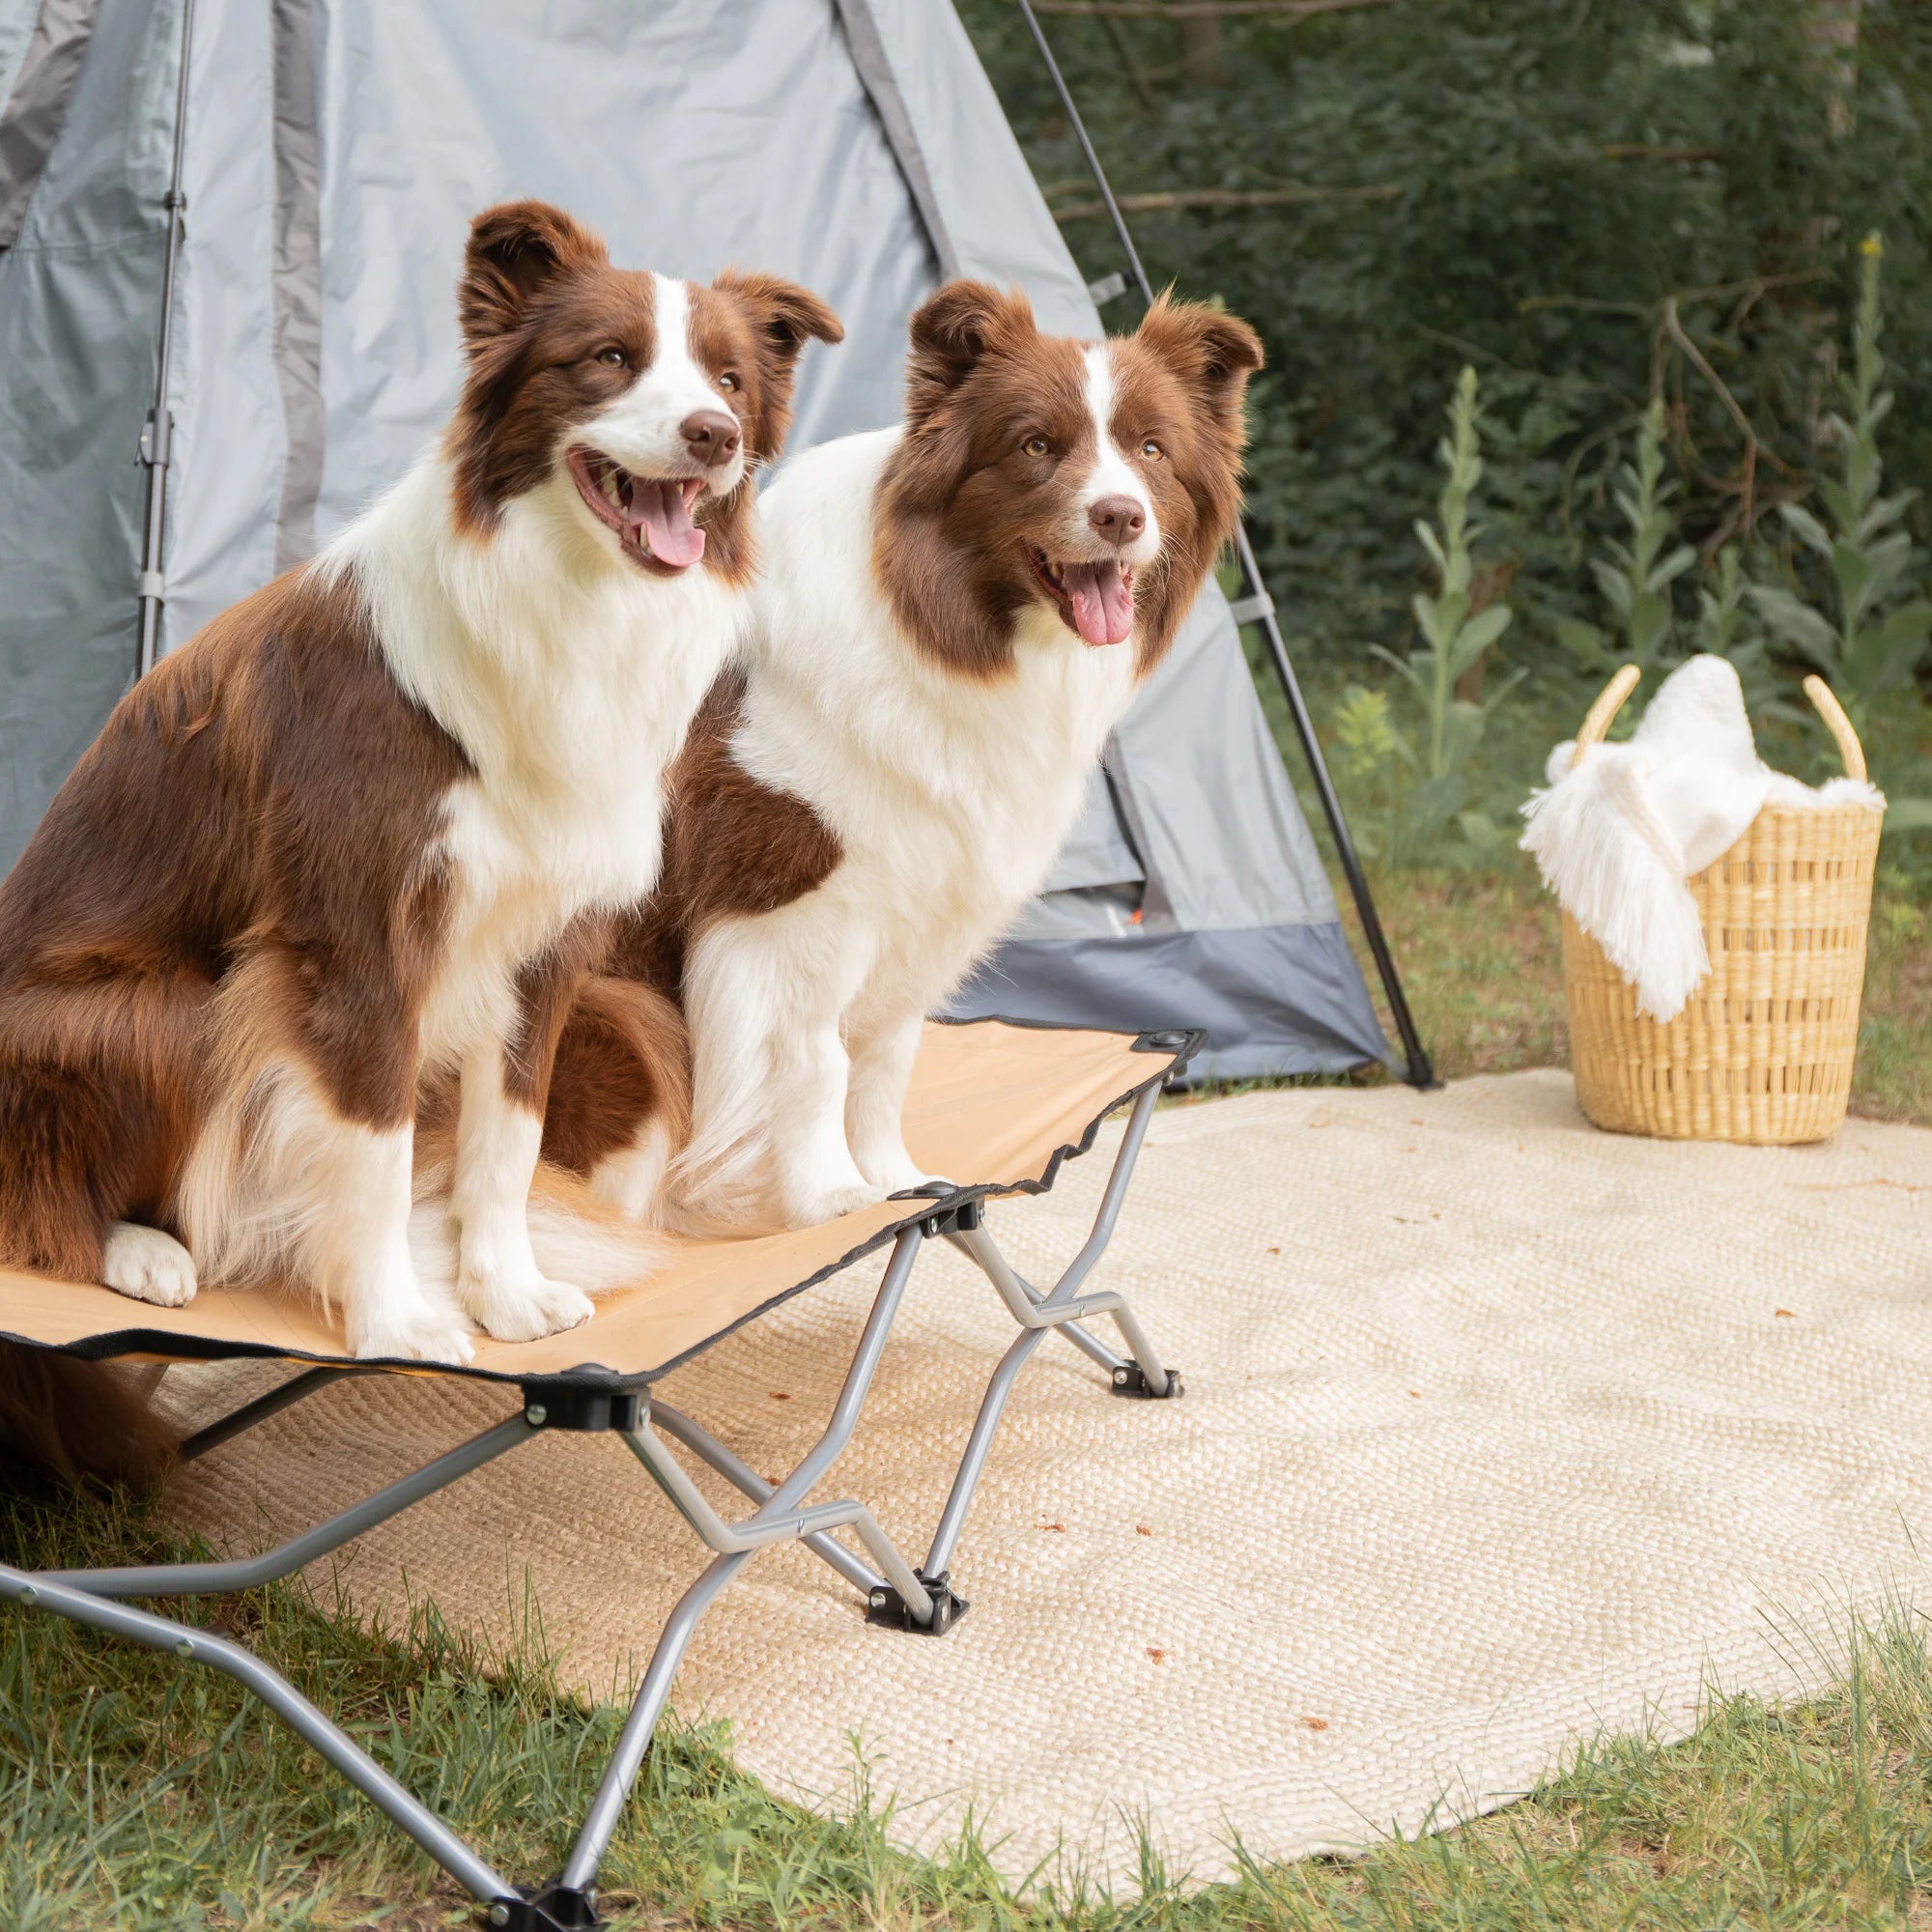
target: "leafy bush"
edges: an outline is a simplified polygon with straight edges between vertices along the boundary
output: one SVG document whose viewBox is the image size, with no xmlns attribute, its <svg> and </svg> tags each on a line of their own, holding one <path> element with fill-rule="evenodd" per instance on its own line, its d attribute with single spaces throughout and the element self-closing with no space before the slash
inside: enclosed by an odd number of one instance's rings
<svg viewBox="0 0 1932 1932">
<path fill-rule="evenodd" d="M 1405 657 L 1377 644 L 1370 650 L 1395 670 L 1417 721 L 1407 729 L 1396 720 L 1387 694 L 1351 686 L 1336 718 L 1346 771 L 1379 804 L 1374 837 L 1375 852 L 1394 863 L 1413 863 L 1438 854 L 1443 835 L 1453 820 L 1463 836 L 1462 856 L 1493 857 L 1508 838 L 1485 811 L 1469 807 L 1468 766 L 1492 717 L 1524 674 L 1513 669 L 1482 698 L 1463 695 L 1513 619 L 1512 608 L 1500 600 L 1476 609 L 1472 547 L 1477 528 L 1469 522 L 1470 499 L 1483 472 L 1477 420 L 1477 377 L 1465 366 L 1449 408 L 1450 434 L 1438 443 L 1438 456 L 1447 472 L 1438 503 L 1439 529 L 1419 519 L 1414 531 L 1438 575 L 1436 592 L 1415 594 L 1410 605 L 1421 640 Z"/>
<path fill-rule="evenodd" d="M 1816 437 L 1841 318 L 1836 295 L 1860 235 L 1877 225 L 1891 241 L 1896 417 L 1889 433 L 1900 475 L 1932 478 L 1932 11 L 1919 0 L 1595 0 L 1591 5 L 1529 6 L 1519 0 L 1388 0 L 1321 14 L 1230 15 L 1217 21 L 1051 12 L 1044 20 L 1155 278 L 1222 298 L 1262 327 L 1270 355 L 1250 474 L 1258 544 L 1300 652 L 1351 662 L 1406 604 L 1411 506 L 1430 497 L 1440 399 L 1464 362 L 1480 368 L 1488 400 L 1492 542 L 1516 570 L 1517 661 L 1575 676 L 1552 636 L 1555 618 L 1603 619 L 1585 559 L 1606 535 L 1630 541 L 1614 494 L 1635 423 L 1654 393 L 1663 400 L 1680 541 L 1712 557 L 1727 543 L 1790 538 L 1776 504 L 1812 500 L 1834 457 Z M 1118 249 L 1011 0 L 960 0 L 962 13 L 1078 260 L 1095 276 L 1119 266 Z M 1689 572 L 1674 585 L 1679 645 L 1695 596 Z M 1826 13 L 1857 31 L 1849 48 L 1820 38 Z M 1932 535 L 1923 504 L 1907 512 L 1921 539 Z"/>
<path fill-rule="evenodd" d="M 1652 400 L 1641 420 L 1634 463 L 1619 469 L 1614 498 L 1628 527 L 1629 543 L 1606 537 L 1603 555 L 1590 565 L 1603 598 L 1613 614 L 1618 639 L 1613 643 L 1598 627 L 1573 619 L 1558 628 L 1559 639 L 1583 667 L 1597 672 L 1628 660 L 1647 671 L 1675 659 L 1672 585 L 1697 561 L 1693 547 L 1680 543 L 1666 549 L 1678 522 L 1670 504 L 1680 486 L 1663 480 L 1665 412 L 1661 397 Z"/>
<path fill-rule="evenodd" d="M 1816 666 L 1841 690 L 1893 805 L 1887 849 L 1894 867 L 1932 871 L 1916 798 L 1932 792 L 1932 676 L 1921 582 L 1932 510 L 1903 480 L 1932 477 L 1932 9 L 1915 0 L 1610 0 L 1547 9 L 1495 0 L 1380 0 L 1317 14 L 1095 11 L 1057 0 L 1045 21 L 1152 273 L 1252 317 L 1265 334 L 1270 365 L 1255 388 L 1248 497 L 1257 544 L 1295 651 L 1323 698 L 1347 799 L 1363 843 L 1388 863 L 1478 859 L 1611 668 L 1628 655 L 1657 674 L 1697 648 L 1735 663 L 1769 758 L 1802 764 L 1800 674 Z M 1118 249 L 1018 12 L 1006 0 L 958 3 L 1077 260 L 1097 275 L 1117 266 Z M 1482 370 L 1483 552 L 1452 611 L 1450 498 L 1437 522 L 1441 556 L 1415 557 L 1409 518 L 1432 494 L 1441 394 L 1465 365 Z M 1517 684 L 1484 690 L 1493 638 L 1458 672 L 1463 623 L 1506 603 Z M 1889 235 L 1889 370 L 1879 353 L 1878 254 L 1855 240 L 1875 227 Z M 1414 611 L 1420 633 L 1406 656 L 1376 651 Z"/>
<path fill-rule="evenodd" d="M 1857 726 L 1868 729 L 1880 701 L 1909 681 L 1932 640 L 1932 601 L 1899 595 L 1915 573 L 1915 543 L 1904 520 L 1918 492 L 1881 496 L 1883 469 L 1876 434 L 1892 411 L 1893 393 L 1879 386 L 1886 367 L 1878 346 L 1881 329 L 1880 267 L 1884 247 L 1874 233 L 1861 243 L 1861 288 L 1855 321 L 1852 366 L 1839 384 L 1847 412 L 1826 417 L 1828 440 L 1842 453 L 1841 472 L 1819 481 L 1828 520 L 1824 522 L 1797 502 L 1780 505 L 1780 515 L 1799 540 L 1821 559 L 1829 573 L 1835 622 L 1782 585 L 1757 586 L 1750 594 L 1777 639 L 1814 667 L 1831 683 Z"/>
</svg>

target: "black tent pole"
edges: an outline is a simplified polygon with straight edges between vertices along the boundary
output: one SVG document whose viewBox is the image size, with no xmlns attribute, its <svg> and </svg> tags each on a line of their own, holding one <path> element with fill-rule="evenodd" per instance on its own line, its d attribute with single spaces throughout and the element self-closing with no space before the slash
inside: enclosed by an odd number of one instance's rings
<svg viewBox="0 0 1932 1932">
<path fill-rule="evenodd" d="M 1244 526 L 1237 526 L 1235 542 L 1244 588 L 1239 618 L 1260 623 L 1372 954 L 1406 1058 L 1405 1080 L 1420 1090 L 1439 1085 L 1417 1029 L 1309 712 Z M 1147 304 L 1154 300 L 1153 289 L 1077 107 L 1030 0 L 1017 0 L 1117 234 L 1134 282 Z"/>
<path fill-rule="evenodd" d="M 183 186 L 194 0 L 183 0 L 181 57 L 170 182 L 164 204 L 168 220 L 164 251 L 160 323 L 155 400 L 140 440 L 140 458 L 147 469 L 141 570 L 137 584 L 140 619 L 137 676 L 146 674 L 156 661 L 165 587 L 161 565 L 165 521 L 167 472 L 170 460 L 173 422 L 169 403 L 175 281 L 184 227 L 185 197 Z"/>
</svg>

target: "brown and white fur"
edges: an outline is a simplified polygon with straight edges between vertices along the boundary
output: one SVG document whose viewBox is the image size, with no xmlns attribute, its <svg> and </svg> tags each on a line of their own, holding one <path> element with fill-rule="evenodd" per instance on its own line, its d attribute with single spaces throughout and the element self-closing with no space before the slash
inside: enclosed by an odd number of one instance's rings
<svg viewBox="0 0 1932 1932">
<path fill-rule="evenodd" d="M 805 340 L 838 338 L 838 320 L 808 291 L 764 275 L 724 274 L 708 287 L 611 267 L 603 244 L 557 209 L 525 202 L 489 211 L 473 223 L 458 295 L 468 369 L 456 417 L 417 467 L 318 557 L 230 610 L 135 686 L 63 788 L 0 893 L 0 1261 L 106 1284 L 139 1300 L 178 1307 L 203 1283 L 292 1279 L 339 1311 L 356 1356 L 467 1361 L 470 1322 L 500 1339 L 533 1339 L 589 1315 L 584 1289 L 638 1273 L 645 1242 L 563 1241 L 568 1281 L 539 1267 L 526 1215 L 556 1036 L 611 916 L 657 882 L 667 768 L 746 621 L 754 565 L 751 465 L 777 453 Z M 438 1090 L 450 1108 L 452 1263 L 439 1283 L 412 1258 L 412 1166 L 419 1103 Z M 613 991 L 623 1024 L 649 1040 L 665 1010 L 639 989 Z M 676 1085 L 678 1047 L 659 1041 L 658 1071 Z"/>
<path fill-rule="evenodd" d="M 693 1136 L 671 1172 L 672 1209 L 697 1222 L 815 1224 L 924 1180 L 902 1142 L 900 1112 L 922 1024 L 1040 887 L 1076 815 L 1106 736 L 1167 648 L 1237 519 L 1245 383 L 1263 355 L 1248 326 L 1209 308 L 1159 300 L 1134 335 L 1092 343 L 1040 334 L 1023 297 L 967 281 L 943 288 L 913 317 L 905 426 L 841 440 L 801 456 L 764 495 L 765 564 L 746 663 L 711 695 L 675 770 L 665 878 L 657 897 L 624 923 L 610 969 L 682 998 L 696 1052 Z M 634 1211 L 647 1205 L 663 1148 L 646 1122 L 631 1141 L 579 1148 L 578 1164 L 604 1197 Z M 553 1101 L 553 1128 L 594 1108 L 598 1090 L 574 1079 Z"/>
</svg>

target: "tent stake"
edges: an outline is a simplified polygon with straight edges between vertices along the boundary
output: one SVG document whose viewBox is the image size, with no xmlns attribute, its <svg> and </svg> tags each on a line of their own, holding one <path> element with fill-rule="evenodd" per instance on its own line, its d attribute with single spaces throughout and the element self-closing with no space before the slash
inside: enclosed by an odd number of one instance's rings
<svg viewBox="0 0 1932 1932">
<path fill-rule="evenodd" d="M 1425 1090 L 1440 1085 L 1414 1021 L 1367 879 L 1360 863 L 1244 524 L 1237 526 L 1235 541 L 1244 590 L 1236 621 L 1260 624 L 1346 877 L 1405 1052 L 1406 1084 Z M 1017 1 L 1103 202 L 1142 298 L 1151 306 L 1155 294 L 1083 120 L 1030 0 Z"/>
<path fill-rule="evenodd" d="M 137 582 L 139 624 L 137 677 L 145 675 L 156 663 L 165 586 L 161 564 L 165 523 L 166 486 L 173 424 L 169 397 L 175 281 L 184 227 L 185 197 L 183 184 L 194 0 L 183 0 L 182 45 L 170 183 L 163 204 L 167 213 L 155 404 L 145 422 L 139 447 L 140 459 L 147 468 L 141 569 Z"/>
</svg>

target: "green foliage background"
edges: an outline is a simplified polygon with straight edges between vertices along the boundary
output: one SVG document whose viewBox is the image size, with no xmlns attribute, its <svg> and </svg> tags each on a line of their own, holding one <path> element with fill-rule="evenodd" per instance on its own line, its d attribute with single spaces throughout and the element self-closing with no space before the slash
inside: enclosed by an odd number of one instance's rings
<svg viewBox="0 0 1932 1932">
<path fill-rule="evenodd" d="M 1655 388 L 1666 397 L 1689 539 L 1708 548 L 1739 530 L 1743 436 L 1734 415 L 1666 326 L 1664 304 L 1760 438 L 1752 528 L 1775 501 L 1812 496 L 1859 238 L 1877 228 L 1888 240 L 1889 353 L 1898 396 L 1889 459 L 1901 478 L 1932 483 L 1932 9 L 1919 0 L 1863 0 L 1851 62 L 1820 45 L 1820 23 L 1852 10 L 1834 0 L 1389 0 L 1290 23 L 1236 15 L 1220 22 L 1219 79 L 1189 71 L 1181 25 L 1161 19 L 1046 15 L 1044 20 L 1118 190 L 1307 193 L 1286 205 L 1137 213 L 1130 217 L 1151 274 L 1221 298 L 1263 328 L 1271 363 L 1258 392 L 1251 499 L 1265 568 L 1292 590 L 1297 635 L 1318 648 L 1348 648 L 1406 611 L 1415 561 L 1408 526 L 1437 489 L 1432 462 L 1446 396 L 1465 361 L 1482 375 L 1500 500 L 1491 512 L 1519 567 L 1518 601 L 1538 616 L 1591 614 L 1582 543 L 1615 525 L 1608 485 Z M 1069 131 L 1010 0 L 963 0 L 962 13 L 1051 202 L 1064 211 L 1094 200 Z M 1115 267 L 1117 250 L 1103 219 L 1080 214 L 1064 228 L 1091 274 Z"/>
<path fill-rule="evenodd" d="M 1912 546 L 1889 596 L 1923 597 L 1932 519 L 1932 4 L 1900 0 L 1352 0 L 1300 18 L 1231 14 L 1203 24 L 1133 10 L 1082 14 L 1063 0 L 1042 18 L 1119 192 L 1182 202 L 1128 212 L 1151 274 L 1244 314 L 1264 330 L 1270 365 L 1256 386 L 1248 501 L 1261 558 L 1325 723 L 1356 685 L 1410 702 L 1384 658 L 1418 645 L 1412 600 L 1442 585 L 1413 531 L 1445 482 L 1437 457 L 1446 403 L 1465 364 L 1479 376 L 1483 479 L 1473 506 L 1473 609 L 1508 601 L 1516 619 L 1460 693 L 1481 703 L 1511 668 L 1527 678 L 1467 762 L 1468 801 L 1503 825 L 1630 637 L 1604 585 L 1649 540 L 1662 563 L 1660 666 L 1719 635 L 1744 672 L 1767 756 L 1821 777 L 1823 736 L 1804 724 L 1796 680 L 1811 665 L 1790 624 L 1773 620 L 1782 592 L 1832 619 L 1838 589 L 1829 559 L 1807 536 L 1847 465 L 1842 429 L 1865 236 L 1884 236 L 1885 479 Z M 960 10 L 1074 253 L 1091 276 L 1118 267 L 1118 249 L 1019 12 L 1009 0 L 960 0 Z M 1868 719 L 1876 776 L 1898 796 L 1932 791 L 1924 660 Z M 1668 515 L 1645 540 L 1630 515 L 1641 469 L 1662 452 L 1652 493 Z M 1923 834 L 1887 841 L 1894 863 L 1932 866 Z M 1366 762 L 1358 759 L 1355 810 L 1376 817 Z M 1132 326 L 1131 298 L 1106 310 L 1112 327 Z"/>
</svg>

